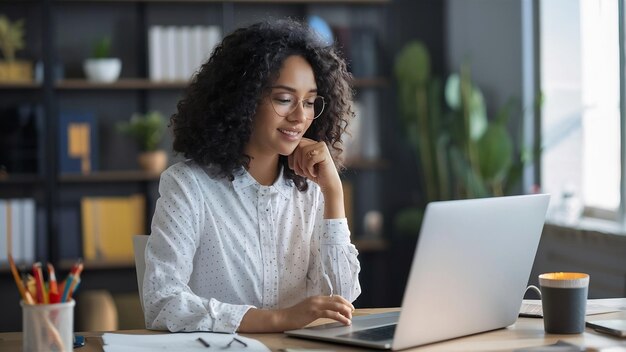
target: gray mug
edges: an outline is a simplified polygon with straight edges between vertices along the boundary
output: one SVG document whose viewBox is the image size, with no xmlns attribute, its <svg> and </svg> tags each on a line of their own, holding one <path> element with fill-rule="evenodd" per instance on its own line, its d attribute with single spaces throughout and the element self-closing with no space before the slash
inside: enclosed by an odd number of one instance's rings
<svg viewBox="0 0 626 352">
<path fill-rule="evenodd" d="M 557 273 L 547 273 L 539 275 L 539 282 L 541 293 L 542 308 L 543 312 L 544 328 L 547 333 L 562 334 L 575 334 L 582 333 L 585 328 L 586 305 L 588 292 L 589 280 L 589 275 L 584 273 L 555 272 Z"/>
</svg>

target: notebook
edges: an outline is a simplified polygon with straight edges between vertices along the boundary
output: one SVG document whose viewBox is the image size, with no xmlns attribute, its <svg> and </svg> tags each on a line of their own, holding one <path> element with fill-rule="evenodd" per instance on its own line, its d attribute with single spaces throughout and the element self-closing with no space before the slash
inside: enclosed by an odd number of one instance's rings
<svg viewBox="0 0 626 352">
<path fill-rule="evenodd" d="M 434 202 L 427 205 L 400 311 L 354 317 L 350 327 L 335 323 L 284 332 L 289 336 L 323 340 L 372 348 L 397 350 L 506 327 L 514 323 L 518 315 L 539 242 L 549 201 L 549 194 L 531 195 Z"/>
</svg>

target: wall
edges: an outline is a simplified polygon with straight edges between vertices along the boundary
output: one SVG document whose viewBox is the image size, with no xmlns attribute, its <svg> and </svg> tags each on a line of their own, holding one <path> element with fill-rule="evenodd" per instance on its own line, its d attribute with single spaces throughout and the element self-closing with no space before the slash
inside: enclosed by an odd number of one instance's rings
<svg viewBox="0 0 626 352">
<path fill-rule="evenodd" d="M 522 33 L 521 0 L 448 0 L 446 44 L 448 53 L 447 60 L 448 69 L 452 72 L 458 72 L 461 65 L 465 60 L 469 60 L 473 80 L 482 90 L 491 113 L 504 104 L 510 96 L 521 97 L 523 80 L 522 75 Z"/>
<path fill-rule="evenodd" d="M 590 274 L 589 298 L 626 297 L 626 236 L 617 235 L 585 230 L 578 230 L 551 225 L 545 225 L 529 282 L 536 285 L 538 275 L 545 272 L 566 271 L 584 272 Z"/>
<path fill-rule="evenodd" d="M 467 61 L 470 65 L 472 78 L 476 85 L 481 88 L 486 102 L 489 117 L 493 118 L 499 109 L 511 98 L 516 99 L 520 108 L 511 118 L 508 123 L 509 130 L 518 148 L 533 146 L 536 115 L 535 108 L 535 98 L 538 94 L 537 46 L 535 34 L 537 27 L 534 17 L 534 0 L 448 0 L 446 11 L 446 31 L 447 67 L 450 72 L 458 72 L 462 64 Z M 514 193 L 526 193 L 537 181 L 537 172 L 533 166 L 527 166 L 524 171 L 523 181 Z"/>
<path fill-rule="evenodd" d="M 446 10 L 446 43 L 448 68 L 454 72 L 466 58 L 471 63 L 472 77 L 483 92 L 491 115 L 511 97 L 518 97 L 528 109 L 527 121 L 510 121 L 509 128 L 516 138 L 521 138 L 521 127 L 527 133 L 533 129 L 532 103 L 536 84 L 533 62 L 538 54 L 533 44 L 527 44 L 536 27 L 529 19 L 533 11 L 533 0 L 448 0 Z M 581 271 L 591 275 L 589 298 L 626 297 L 626 237 L 604 233 L 546 225 L 544 229 L 529 282 L 536 285 L 540 273 L 554 271 Z M 525 186 L 533 183 L 534 174 L 526 174 Z M 533 141 L 526 136 L 525 141 Z"/>
</svg>

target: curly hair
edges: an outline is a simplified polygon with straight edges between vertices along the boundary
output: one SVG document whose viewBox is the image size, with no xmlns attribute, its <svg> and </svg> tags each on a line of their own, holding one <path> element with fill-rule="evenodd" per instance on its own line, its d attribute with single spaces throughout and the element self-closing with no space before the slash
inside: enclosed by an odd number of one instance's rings
<svg viewBox="0 0 626 352">
<path fill-rule="evenodd" d="M 306 59 L 313 69 L 318 93 L 326 98 L 327 104 L 323 114 L 312 122 L 304 137 L 324 142 L 328 145 L 337 168 L 341 169 L 341 137 L 354 113 L 352 107 L 353 91 L 349 83 L 351 76 L 344 61 L 333 47 L 324 43 L 307 25 L 291 19 L 282 19 L 256 23 L 236 30 L 225 38 L 215 48 L 209 59 L 201 67 L 186 90 L 185 95 L 177 104 L 177 112 L 170 117 L 174 135 L 173 150 L 202 165 L 215 165 L 219 167 L 219 175 L 233 180 L 235 172 L 242 167 L 249 168 L 250 157 L 243 152 L 252 132 L 252 121 L 259 103 L 278 74 L 286 58 L 293 55 L 299 55 Z M 287 166 L 287 157 L 280 155 L 279 162 L 283 167 L 284 178 L 291 179 L 300 191 L 305 191 L 308 186 L 305 178 L 297 175 Z"/>
</svg>

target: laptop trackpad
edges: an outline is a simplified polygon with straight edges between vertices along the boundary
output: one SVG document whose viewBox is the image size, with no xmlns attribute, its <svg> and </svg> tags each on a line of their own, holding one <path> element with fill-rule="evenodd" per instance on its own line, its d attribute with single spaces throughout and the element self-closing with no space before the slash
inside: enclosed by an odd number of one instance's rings
<svg viewBox="0 0 626 352">
<path fill-rule="evenodd" d="M 394 324 L 398 322 L 400 311 L 392 312 L 374 314 L 359 316 L 353 316 L 351 330 L 356 330 L 360 329 L 386 325 Z M 343 327 L 343 328 L 347 328 L 344 324 L 337 322 L 315 326 L 313 327 L 305 328 L 308 330 L 325 330 Z"/>
</svg>

